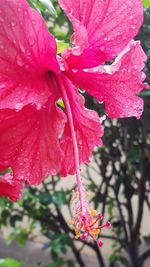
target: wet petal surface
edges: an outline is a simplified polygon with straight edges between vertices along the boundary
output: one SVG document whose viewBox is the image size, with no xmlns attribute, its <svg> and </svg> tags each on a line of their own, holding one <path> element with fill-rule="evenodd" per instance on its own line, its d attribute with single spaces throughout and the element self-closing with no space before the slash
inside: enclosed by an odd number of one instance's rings
<svg viewBox="0 0 150 267">
<path fill-rule="evenodd" d="M 143 108 L 143 101 L 140 97 L 136 96 L 140 91 L 146 87 L 144 83 L 145 75 L 141 71 L 144 67 L 144 62 L 146 58 L 145 54 L 139 42 L 131 42 L 122 53 L 119 54 L 115 61 L 112 65 L 100 66 L 92 69 L 88 69 L 80 70 L 75 72 L 73 71 L 67 72 L 68 77 L 73 81 L 79 86 L 84 89 L 93 96 L 99 101 L 104 102 L 106 106 L 107 115 L 112 118 L 116 118 L 129 117 L 135 116 L 139 118 L 141 116 Z"/>
<path fill-rule="evenodd" d="M 28 182 L 28 184 L 38 184 L 49 174 L 56 174 L 59 172 L 63 155 L 62 151 L 59 145 L 59 136 L 64 126 L 65 120 L 65 116 L 62 111 L 53 105 L 48 109 L 44 109 L 44 108 L 39 111 L 34 107 L 30 106 L 27 106 L 18 112 L 11 110 L 1 110 L 0 113 L 0 165 L 7 166 L 11 167 L 13 172 L 14 178 L 15 179 Z"/>
<path fill-rule="evenodd" d="M 74 125 L 78 147 L 79 153 L 80 163 L 88 162 L 90 161 L 90 157 L 92 153 L 93 148 L 97 145 L 102 145 L 101 139 L 103 132 L 100 120 L 97 113 L 94 111 L 89 110 L 84 107 L 84 98 L 78 93 L 76 88 L 65 78 L 66 85 L 65 87 L 67 95 L 71 108 Z M 75 172 L 75 162 L 74 157 L 73 144 L 69 125 L 68 121 L 67 121 L 61 141 L 61 147 L 64 153 L 65 157 L 62 166 L 61 173 L 64 177 L 67 173 L 72 174 Z"/>
<path fill-rule="evenodd" d="M 10 173 L 8 173 L 2 176 L 0 176 L 0 196 L 8 197 L 9 198 L 13 201 L 17 201 L 21 196 L 22 188 L 23 188 L 23 184 L 21 180 L 16 180 L 14 179 L 12 174 Z"/>
<path fill-rule="evenodd" d="M 120 0 L 105 0 L 107 1 L 99 0 L 75 0 L 77 1 L 69 0 L 59 0 L 59 2 L 62 7 L 71 21 L 75 32 L 73 36 L 73 43 L 74 45 L 72 49 L 65 52 L 64 57 L 67 58 L 68 64 L 73 68 L 83 68 L 94 67 L 99 64 L 108 60 L 115 58 L 117 54 L 121 52 L 122 49 L 124 49 L 131 39 L 135 37 L 141 25 L 143 20 L 143 16 L 142 5 L 140 0 L 128 0 L 124 1 Z"/>
<path fill-rule="evenodd" d="M 1 0 L 0 3 L 0 108 L 14 108 L 19 109 L 23 106 L 31 103 L 35 103 L 39 107 L 45 103 L 50 95 L 46 79 L 46 73 L 49 69 L 58 72 L 59 70 L 59 66 L 56 60 L 56 45 L 55 40 L 49 32 L 43 19 L 38 12 L 31 8 L 29 6 L 25 0 Z"/>
</svg>

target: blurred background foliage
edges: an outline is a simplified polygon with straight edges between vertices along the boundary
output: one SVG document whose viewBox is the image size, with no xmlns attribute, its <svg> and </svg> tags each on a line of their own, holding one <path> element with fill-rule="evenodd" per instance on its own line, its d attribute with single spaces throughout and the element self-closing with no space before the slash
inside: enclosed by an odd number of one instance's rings
<svg viewBox="0 0 150 267">
<path fill-rule="evenodd" d="M 144 215 L 144 210 L 150 209 L 150 116 L 150 90 L 146 90 L 141 93 L 145 103 L 144 113 L 140 121 L 133 118 L 114 120 L 106 119 L 104 122 L 105 133 L 103 139 L 104 146 L 96 149 L 93 153 L 93 164 L 85 165 L 83 173 L 87 190 L 92 191 L 90 203 L 103 214 L 112 224 L 112 229 L 101 233 L 102 240 L 110 240 L 111 247 L 111 251 L 110 255 L 104 255 L 97 245 L 90 240 L 85 241 L 79 240 L 74 240 L 74 234 L 72 230 L 67 224 L 66 211 L 63 212 L 64 206 L 69 217 L 71 216 L 71 202 L 72 188 L 63 189 L 59 176 L 47 178 L 40 187 L 36 188 L 32 187 L 25 190 L 23 196 L 16 204 L 0 196 L 0 228 L 7 227 L 7 236 L 6 241 L 12 242 L 14 239 L 21 246 L 25 246 L 28 240 L 36 241 L 36 236 L 40 235 L 46 237 L 42 248 L 50 252 L 50 264 L 39 263 L 39 266 L 46 267 L 57 267 L 64 266 L 73 267 L 77 264 L 81 267 L 88 267 L 82 256 L 82 251 L 88 249 L 92 249 L 97 259 L 97 266 L 104 267 L 119 267 L 123 266 L 130 267 L 143 267 L 150 255 L 150 235 L 142 235 L 142 226 Z M 57 38 L 58 52 L 59 53 L 70 45 L 70 38 L 72 31 L 71 25 L 58 5 L 57 1 L 41 0 L 28 0 L 28 2 L 42 14 L 46 21 L 50 32 Z M 150 85 L 150 0 L 143 0 L 145 17 L 144 23 L 137 37 L 142 43 L 144 49 L 148 56 L 145 71 L 147 75 L 147 81 Z M 84 93 L 86 101 L 86 106 L 91 109 L 95 109 L 101 116 L 105 114 L 104 106 L 97 103 L 88 94 Z M 0 267 L 21 267 L 19 261 L 9 258 L 0 260 Z M 64 256 L 68 250 L 72 252 L 74 256 L 69 259 Z M 109 261 L 106 265 L 105 259 Z M 147 219 L 150 218 L 147 212 Z M 4 256 L 0 252 L 0 257 Z"/>
</svg>

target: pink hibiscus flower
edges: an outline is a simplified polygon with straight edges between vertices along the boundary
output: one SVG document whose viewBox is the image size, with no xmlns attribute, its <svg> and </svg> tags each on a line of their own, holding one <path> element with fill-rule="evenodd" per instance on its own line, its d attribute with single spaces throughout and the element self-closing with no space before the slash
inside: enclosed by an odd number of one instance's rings
<svg viewBox="0 0 150 267">
<path fill-rule="evenodd" d="M 21 196 L 22 186 L 22 182 L 19 180 L 15 180 L 12 175 L 11 173 L 7 173 L 1 176 L 0 177 L 0 196 L 3 196 L 8 197 L 13 201 L 17 201 Z"/>
<path fill-rule="evenodd" d="M 78 91 L 80 87 L 84 89 L 98 100 L 105 103 L 107 115 L 112 118 L 116 118 L 133 116 L 140 117 L 143 109 L 143 100 L 136 95 L 145 87 L 143 81 L 145 77 L 142 71 L 146 57 L 139 43 L 132 41 L 142 23 L 143 18 L 141 1 L 121 0 L 110 0 L 104 1 L 94 0 L 59 0 L 60 5 L 66 13 L 73 25 L 74 33 L 71 39 L 72 47 L 64 51 L 60 57 L 56 55 L 57 50 L 55 39 L 49 32 L 41 15 L 27 4 L 26 0 L 0 0 L 0 7 L 0 164 L 1 170 L 11 167 L 13 174 L 11 181 L 5 177 L 0 179 L 0 183 L 6 182 L 0 195 L 8 196 L 12 199 L 17 199 L 20 195 L 21 184 L 25 182 L 29 185 L 37 185 L 49 174 L 54 175 L 58 173 L 63 176 L 76 173 L 76 183 L 79 196 L 79 210 L 71 222 L 76 229 L 76 237 L 82 236 L 84 240 L 89 234 L 94 240 L 101 228 L 110 226 L 109 222 L 102 226 L 97 226 L 98 221 L 103 217 L 94 211 L 90 211 L 84 197 L 84 192 L 79 169 L 80 163 L 88 162 L 95 145 L 101 145 L 101 138 L 103 131 L 99 118 L 96 112 L 84 108 L 84 99 Z M 64 108 L 60 108 L 57 102 L 61 99 L 64 104 Z M 115 60 L 111 65 L 104 65 L 105 61 Z M 14 189 L 15 198 L 11 197 L 13 193 Z M 19 183 L 16 191 L 16 183 Z M 97 241 L 101 247 L 101 241 Z"/>
</svg>

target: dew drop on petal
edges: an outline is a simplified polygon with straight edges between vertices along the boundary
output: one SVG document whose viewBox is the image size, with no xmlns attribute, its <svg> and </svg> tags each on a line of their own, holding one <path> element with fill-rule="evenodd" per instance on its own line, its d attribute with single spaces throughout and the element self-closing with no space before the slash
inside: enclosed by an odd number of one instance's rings
<svg viewBox="0 0 150 267">
<path fill-rule="evenodd" d="M 6 88 L 6 85 L 4 84 L 0 84 L 0 89 Z"/>
<path fill-rule="evenodd" d="M 72 73 L 73 72 L 75 73 L 79 71 L 76 69 L 72 69 Z"/>
<path fill-rule="evenodd" d="M 23 106 L 23 104 L 22 103 L 17 103 L 15 106 L 15 108 L 18 112 Z"/>
<path fill-rule="evenodd" d="M 83 69 L 84 72 L 88 72 L 90 70 L 88 69 Z"/>
<path fill-rule="evenodd" d="M 29 40 L 29 45 L 32 46 L 36 43 L 35 42 L 33 38 L 29 38 L 28 42 Z"/>
<path fill-rule="evenodd" d="M 104 51 L 105 50 L 105 46 L 100 46 L 100 51 Z"/>
<path fill-rule="evenodd" d="M 4 20 L 1 16 L 0 18 L 0 22 L 4 22 Z"/>
<path fill-rule="evenodd" d="M 74 46 L 72 49 L 73 54 L 76 55 L 80 55 L 82 50 L 81 51 L 81 47 L 79 46 Z"/>
<path fill-rule="evenodd" d="M 16 21 L 12 21 L 11 24 L 12 27 L 15 27 L 17 25 Z"/>
<path fill-rule="evenodd" d="M 24 62 L 22 58 L 21 58 L 19 54 L 17 57 L 17 62 L 18 66 L 23 67 L 24 66 Z"/>
</svg>

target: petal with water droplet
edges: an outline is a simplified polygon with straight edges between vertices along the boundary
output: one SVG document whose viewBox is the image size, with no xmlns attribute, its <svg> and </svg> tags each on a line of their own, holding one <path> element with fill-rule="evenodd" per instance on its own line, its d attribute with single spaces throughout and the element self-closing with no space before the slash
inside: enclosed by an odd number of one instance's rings
<svg viewBox="0 0 150 267">
<path fill-rule="evenodd" d="M 7 197 L 11 199 L 12 201 L 16 201 L 21 197 L 21 193 L 23 186 L 23 182 L 20 180 L 15 180 L 12 174 L 13 173 L 6 173 L 5 175 L 1 176 L 0 177 L 0 196 Z"/>
<path fill-rule="evenodd" d="M 97 113 L 88 109 L 84 108 L 84 98 L 78 93 L 76 89 L 69 80 L 65 78 L 65 88 L 70 105 L 72 113 L 75 131 L 76 131 L 76 136 L 78 145 L 80 162 L 81 163 L 89 162 L 89 159 L 92 153 L 93 148 L 97 145 L 101 145 L 102 143 L 101 138 L 103 134 L 103 131 L 100 120 Z M 68 173 L 73 175 L 75 171 L 75 161 L 73 155 L 74 155 L 73 148 L 73 143 L 69 126 L 69 122 L 67 122 L 61 139 L 60 144 L 65 156 L 63 162 L 62 161 L 61 175 L 65 177 Z"/>
<path fill-rule="evenodd" d="M 63 154 L 63 153 L 59 145 L 59 137 L 63 129 L 65 121 L 65 116 L 61 110 L 56 107 L 54 103 L 50 106 L 48 110 L 44 108 L 39 110 L 32 106 L 25 106 L 22 110 L 17 112 L 13 110 L 0 110 L 0 166 L 12 167 L 11 168 L 13 172 L 14 178 L 23 181 L 27 181 L 28 184 L 38 184 L 49 174 L 57 174 L 59 171 Z"/>
<path fill-rule="evenodd" d="M 123 0 L 97 0 L 93 1 L 89 0 L 59 0 L 60 5 L 64 10 L 71 21 L 75 32 L 73 36 L 75 46 L 80 46 L 80 52 L 81 56 L 74 54 L 70 49 L 64 52 L 64 57 L 68 58 L 68 63 L 73 69 L 80 68 L 85 68 L 94 67 L 105 61 L 115 58 L 115 55 L 121 52 L 126 46 L 136 35 L 143 21 L 143 17 L 142 4 L 140 0 L 134 0 L 134 4 L 132 0 L 121 1 Z"/>
<path fill-rule="evenodd" d="M 144 61 L 146 60 L 146 56 L 139 42 L 134 42 L 132 41 L 118 56 L 115 61 L 112 65 L 102 66 L 90 69 L 87 72 L 80 70 L 76 73 L 71 71 L 65 72 L 68 76 L 75 84 L 84 89 L 98 100 L 104 102 L 106 106 L 106 110 L 109 117 L 115 118 L 136 116 L 138 119 L 141 115 L 143 110 L 143 101 L 140 97 L 136 96 L 142 89 L 146 88 L 146 86 L 143 82 L 146 76 L 140 71 L 144 68 Z"/>
<path fill-rule="evenodd" d="M 14 108 L 18 101 L 25 105 L 31 103 L 43 106 L 42 105 L 46 102 L 50 95 L 49 89 L 47 83 L 46 73 L 50 70 L 58 72 L 59 68 L 56 57 L 56 43 L 53 37 L 49 32 L 43 19 L 38 12 L 30 7 L 25 0 L 15 1 L 17 0 L 0 0 L 0 11 L 1 9 L 0 20 L 0 89 L 5 84 L 0 92 L 0 108 Z M 45 92 L 45 96 L 41 97 L 41 92 Z M 25 99 L 22 102 L 21 97 Z"/>
</svg>

